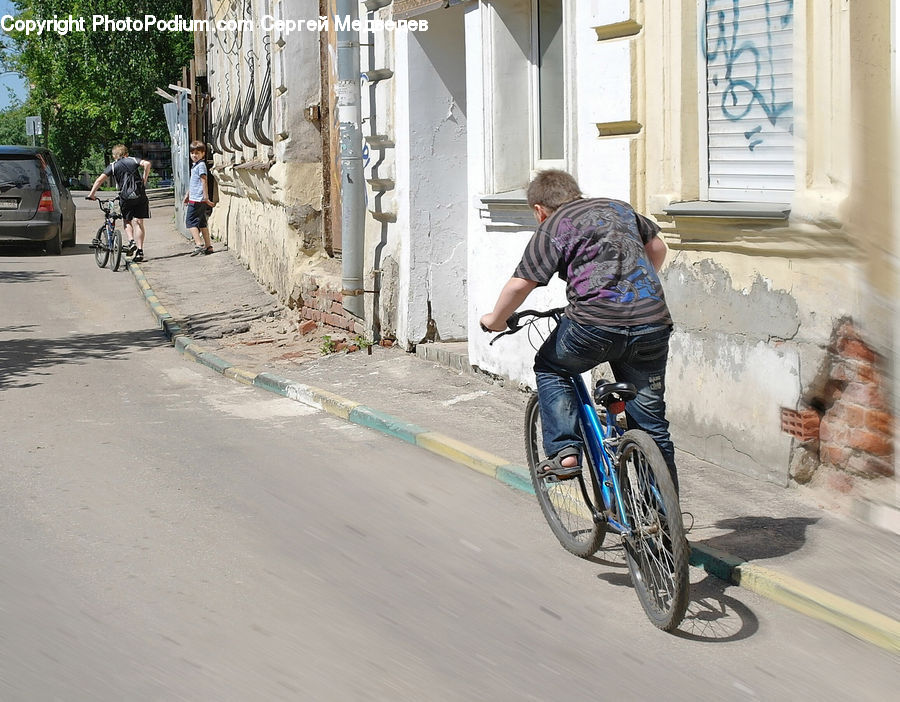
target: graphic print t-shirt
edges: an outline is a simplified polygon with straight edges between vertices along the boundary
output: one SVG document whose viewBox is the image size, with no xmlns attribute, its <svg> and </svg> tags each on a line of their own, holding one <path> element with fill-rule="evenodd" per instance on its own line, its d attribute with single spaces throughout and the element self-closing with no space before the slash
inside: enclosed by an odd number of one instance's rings
<svg viewBox="0 0 900 702">
<path fill-rule="evenodd" d="M 672 324 L 660 281 L 643 247 L 660 231 L 656 224 L 636 212 L 625 202 L 600 198 L 577 200 L 562 206 L 540 225 L 531 239 L 513 275 L 545 286 L 556 272 L 567 284 L 567 316 L 577 322 L 590 325 L 626 326 L 656 323 Z"/>
</svg>

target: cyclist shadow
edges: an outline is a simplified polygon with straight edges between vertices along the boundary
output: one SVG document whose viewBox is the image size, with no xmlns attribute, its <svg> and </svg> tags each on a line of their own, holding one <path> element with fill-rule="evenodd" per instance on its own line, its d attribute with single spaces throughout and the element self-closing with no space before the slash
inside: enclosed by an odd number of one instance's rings
<svg viewBox="0 0 900 702">
<path fill-rule="evenodd" d="M 753 561 L 780 557 L 800 550 L 806 542 L 806 530 L 819 520 L 814 517 L 775 518 L 767 516 L 744 516 L 720 520 L 709 526 L 695 526 L 691 533 L 695 538 L 707 529 L 729 531 L 694 541 L 735 556 L 738 560 Z M 704 575 L 700 580 L 691 583 L 690 602 L 684 619 L 673 635 L 694 641 L 723 643 L 741 640 L 754 635 L 759 627 L 758 618 L 748 606 L 725 592 L 732 584 L 712 575 Z M 606 568 L 616 568 L 618 572 L 602 572 L 597 577 L 616 586 L 632 587 L 622 548 L 606 544 L 590 561 Z M 702 571 L 691 569 L 693 578 Z"/>
<path fill-rule="evenodd" d="M 704 575 L 701 579 L 690 584 L 690 600 L 683 620 L 672 635 L 692 641 L 724 643 L 742 640 L 753 636 L 759 629 L 759 620 L 748 606 L 724 592 L 731 584 L 711 575 Z M 629 588 L 633 587 L 625 560 L 624 551 L 620 546 L 603 548 L 594 556 L 586 559 L 606 568 L 618 568 L 619 572 L 604 572 L 597 574 L 597 578 L 612 585 Z M 691 568 L 692 577 L 701 572 Z"/>
<path fill-rule="evenodd" d="M 777 518 L 766 516 L 743 516 L 716 521 L 712 528 L 718 530 L 727 529 L 731 532 L 699 540 L 698 543 L 718 549 L 746 561 L 753 561 L 780 557 L 800 550 L 806 542 L 806 529 L 819 521 L 818 517 L 799 517 Z M 703 531 L 703 527 L 694 528 L 693 536 Z"/>
</svg>

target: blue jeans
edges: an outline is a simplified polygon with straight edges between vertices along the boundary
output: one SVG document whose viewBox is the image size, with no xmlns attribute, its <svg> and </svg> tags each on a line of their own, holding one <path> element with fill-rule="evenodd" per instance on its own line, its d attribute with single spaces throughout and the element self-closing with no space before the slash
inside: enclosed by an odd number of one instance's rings
<svg viewBox="0 0 900 702">
<path fill-rule="evenodd" d="M 669 424 L 665 417 L 665 375 L 671 326 L 645 325 L 629 327 L 604 327 L 584 325 L 564 317 L 536 354 L 534 369 L 536 376 L 545 452 L 551 457 L 567 446 L 576 446 L 580 452 L 582 445 L 577 413 L 578 399 L 570 378 L 588 371 L 603 362 L 609 362 L 616 381 L 632 383 L 637 388 L 637 397 L 625 403 L 628 428 L 639 428 L 650 434 L 660 448 L 677 488 L 677 476 L 673 445 L 669 432 Z"/>
</svg>

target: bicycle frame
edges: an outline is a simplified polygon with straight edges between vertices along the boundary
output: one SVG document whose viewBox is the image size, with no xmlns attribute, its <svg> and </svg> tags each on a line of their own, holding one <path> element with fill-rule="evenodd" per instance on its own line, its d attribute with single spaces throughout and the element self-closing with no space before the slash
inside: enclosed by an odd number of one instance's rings
<svg viewBox="0 0 900 702">
<path fill-rule="evenodd" d="M 615 423 L 615 417 L 611 412 L 607 411 L 607 426 L 605 430 L 601 424 L 594 405 L 583 379 L 579 376 L 570 378 L 579 399 L 578 416 L 581 424 L 584 443 L 590 453 L 591 461 L 604 503 L 606 518 L 594 513 L 594 519 L 603 518 L 615 532 L 627 536 L 633 532 L 628 520 L 617 474 L 612 465 L 612 460 L 605 444 L 613 436 L 617 437 L 621 434 Z M 622 523 L 610 515 L 613 498 L 617 507 L 616 513 L 622 516 Z M 587 497 L 582 477 L 578 479 L 582 482 L 581 487 Z M 586 504 L 592 504 L 592 500 L 586 499 Z"/>
<path fill-rule="evenodd" d="M 97 200 L 105 218 L 104 228 L 106 239 L 102 244 L 108 249 L 111 249 L 113 234 L 115 230 L 115 221 L 121 217 L 113 214 L 113 204 L 117 198 L 106 200 L 101 200 L 98 198 Z"/>
<path fill-rule="evenodd" d="M 578 397 L 578 416 L 582 429 L 583 440 L 589 453 L 595 476 L 600 489 L 605 515 L 598 513 L 598 508 L 589 497 L 583 476 L 577 477 L 585 504 L 592 506 L 594 521 L 605 521 L 612 530 L 629 540 L 634 537 L 634 530 L 629 521 L 618 477 L 607 444 L 618 439 L 624 433 L 616 424 L 616 415 L 608 407 L 606 415 L 607 425 L 605 429 L 600 423 L 595 405 L 582 377 L 578 375 L 569 377 Z M 524 326 L 532 325 L 539 318 L 549 318 L 558 323 L 563 308 L 545 311 L 525 310 L 513 313 L 507 321 L 507 330 L 499 334 L 491 341 L 491 345 L 504 335 L 516 333 L 524 327 L 519 324 L 521 317 L 533 317 Z M 612 508 L 613 500 L 621 521 L 613 516 Z"/>
</svg>

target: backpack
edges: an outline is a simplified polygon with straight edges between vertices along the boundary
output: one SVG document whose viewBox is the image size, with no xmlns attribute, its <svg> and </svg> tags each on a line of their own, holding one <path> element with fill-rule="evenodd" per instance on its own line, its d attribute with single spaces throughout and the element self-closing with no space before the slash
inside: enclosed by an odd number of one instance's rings
<svg viewBox="0 0 900 702">
<path fill-rule="evenodd" d="M 211 170 L 208 167 L 206 175 L 207 179 L 207 191 L 209 200 L 214 203 L 218 203 L 219 199 L 218 185 L 215 177 Z"/>
<path fill-rule="evenodd" d="M 120 196 L 122 200 L 134 200 L 139 199 L 145 195 L 143 179 L 138 174 L 139 168 L 130 169 L 126 168 L 123 176 L 116 175 L 116 170 L 114 165 L 113 171 L 119 186 Z"/>
</svg>

